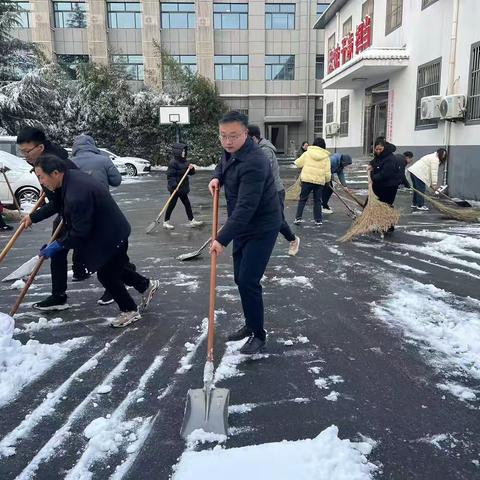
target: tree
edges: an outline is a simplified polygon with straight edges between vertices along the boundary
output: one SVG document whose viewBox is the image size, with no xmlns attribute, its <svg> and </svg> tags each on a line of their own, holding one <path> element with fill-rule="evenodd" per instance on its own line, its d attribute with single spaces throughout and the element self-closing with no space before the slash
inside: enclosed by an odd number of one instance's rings
<svg viewBox="0 0 480 480">
<path fill-rule="evenodd" d="M 73 3 L 72 13 L 67 21 L 67 27 L 72 28 L 87 28 L 85 9 L 84 5 L 79 3 Z"/>
</svg>

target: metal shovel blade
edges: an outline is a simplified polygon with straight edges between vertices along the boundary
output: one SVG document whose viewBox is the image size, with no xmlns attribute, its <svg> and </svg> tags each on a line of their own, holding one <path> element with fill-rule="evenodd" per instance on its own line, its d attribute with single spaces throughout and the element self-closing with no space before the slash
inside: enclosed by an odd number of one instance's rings
<svg viewBox="0 0 480 480">
<path fill-rule="evenodd" d="M 40 256 L 36 255 L 29 260 L 23 264 L 13 272 L 3 279 L 2 282 L 12 281 L 24 278 L 29 276 L 35 267 L 38 261 L 39 257 Z"/>
<path fill-rule="evenodd" d="M 200 429 L 208 433 L 212 433 L 227 436 L 228 422 L 229 389 L 221 388 L 211 388 L 207 389 L 203 388 L 201 389 L 191 389 L 188 391 L 183 422 L 180 434 L 185 440 L 195 430 Z"/>
<path fill-rule="evenodd" d="M 146 228 L 145 233 L 148 234 L 152 233 L 155 229 L 157 227 L 158 223 L 154 221 Z"/>
<path fill-rule="evenodd" d="M 196 258 L 201 255 L 202 251 L 203 250 L 196 250 L 198 251 L 182 254 L 176 257 L 176 259 L 182 261 L 187 261 Z"/>
</svg>

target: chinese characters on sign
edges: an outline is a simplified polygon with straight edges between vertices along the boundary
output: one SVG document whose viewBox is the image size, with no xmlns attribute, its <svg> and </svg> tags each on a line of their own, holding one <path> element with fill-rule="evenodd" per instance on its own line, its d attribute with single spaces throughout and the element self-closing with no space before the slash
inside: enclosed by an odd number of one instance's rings
<svg viewBox="0 0 480 480">
<path fill-rule="evenodd" d="M 328 58 L 328 73 L 332 72 L 353 58 L 354 50 L 356 55 L 370 47 L 372 42 L 372 26 L 370 17 L 366 16 L 364 20 L 357 26 L 355 34 L 350 33 L 341 40 L 341 47 L 338 45 L 329 51 Z"/>
</svg>

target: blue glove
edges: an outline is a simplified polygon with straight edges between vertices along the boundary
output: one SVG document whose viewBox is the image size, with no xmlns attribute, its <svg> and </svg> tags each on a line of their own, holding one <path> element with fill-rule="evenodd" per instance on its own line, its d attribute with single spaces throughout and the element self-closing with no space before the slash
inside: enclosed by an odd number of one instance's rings
<svg viewBox="0 0 480 480">
<path fill-rule="evenodd" d="M 40 250 L 40 256 L 42 256 L 46 258 L 51 258 L 57 254 L 59 252 L 65 248 L 57 241 L 55 241 L 48 245 L 44 245 Z"/>
</svg>

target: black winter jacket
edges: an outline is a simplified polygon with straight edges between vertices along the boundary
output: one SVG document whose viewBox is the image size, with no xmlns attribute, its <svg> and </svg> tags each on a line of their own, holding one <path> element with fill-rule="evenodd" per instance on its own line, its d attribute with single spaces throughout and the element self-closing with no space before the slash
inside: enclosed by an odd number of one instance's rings
<svg viewBox="0 0 480 480">
<path fill-rule="evenodd" d="M 167 177 L 168 189 L 171 194 L 174 191 L 189 166 L 189 162 L 181 156 L 184 149 L 187 149 L 187 145 L 182 143 L 175 143 L 172 148 L 172 157 L 169 163 L 167 171 Z M 182 195 L 190 193 L 189 178 L 187 176 L 180 186 L 178 193 Z M 195 174 L 195 169 L 191 168 L 189 172 L 189 176 Z"/>
<path fill-rule="evenodd" d="M 225 195 L 227 203 L 228 219 L 218 236 L 219 243 L 226 246 L 234 239 L 245 237 L 258 237 L 267 232 L 279 231 L 282 221 L 279 200 L 269 160 L 259 147 L 248 137 L 242 148 L 234 154 L 224 153 L 215 170 L 214 178 L 219 179 L 220 185 L 224 187 Z"/>
<path fill-rule="evenodd" d="M 60 210 L 65 226 L 65 231 L 59 242 L 66 248 L 78 251 L 89 272 L 95 272 L 107 262 L 114 255 L 119 243 L 127 241 L 131 231 L 130 225 L 118 206 L 104 185 L 86 173 L 79 170 L 66 170 L 62 186 Z"/>
<path fill-rule="evenodd" d="M 371 176 L 374 186 L 382 188 L 383 187 L 391 187 L 398 186 L 402 181 L 403 175 L 403 171 L 400 166 L 393 153 L 396 149 L 392 144 L 387 143 L 384 150 L 380 156 L 375 156 L 373 160 L 369 163 L 373 168 Z"/>
</svg>

